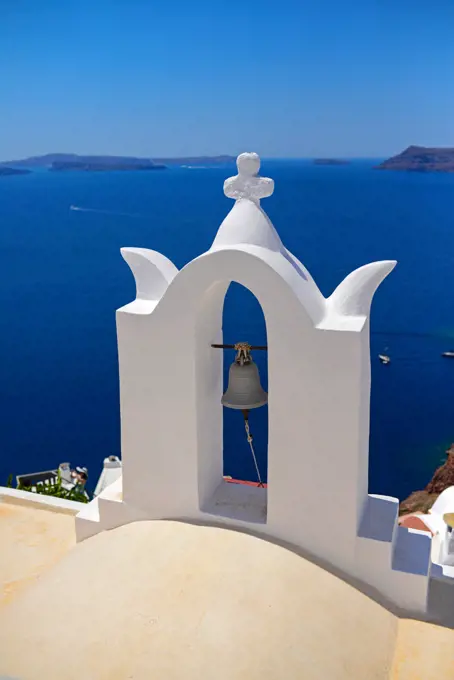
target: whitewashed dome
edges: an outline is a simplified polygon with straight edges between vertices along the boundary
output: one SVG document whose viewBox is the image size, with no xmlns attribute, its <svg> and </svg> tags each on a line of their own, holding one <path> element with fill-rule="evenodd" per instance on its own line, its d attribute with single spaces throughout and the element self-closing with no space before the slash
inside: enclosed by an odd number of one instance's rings
<svg viewBox="0 0 454 680">
<path fill-rule="evenodd" d="M 338 680 L 385 678 L 384 670 L 390 667 L 396 633 L 396 617 L 351 586 L 289 550 L 250 535 L 224 529 L 166 521 L 149 521 L 130 524 L 98 535 L 78 545 L 20 597 L 0 611 L 0 672 L 29 680 L 129 680 L 264 680 L 332 678 Z"/>
</svg>

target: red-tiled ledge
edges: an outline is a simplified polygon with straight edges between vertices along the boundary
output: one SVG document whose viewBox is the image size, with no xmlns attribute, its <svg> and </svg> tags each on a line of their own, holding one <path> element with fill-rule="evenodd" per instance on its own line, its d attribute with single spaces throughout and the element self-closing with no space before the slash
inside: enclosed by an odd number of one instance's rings
<svg viewBox="0 0 454 680">
<path fill-rule="evenodd" d="M 224 476 L 224 480 L 227 482 L 232 483 L 245 485 L 257 487 L 260 485 L 258 484 L 260 483 L 251 481 L 239 480 L 235 479 L 229 476 Z M 267 488 L 267 484 L 263 484 L 263 488 Z"/>
</svg>

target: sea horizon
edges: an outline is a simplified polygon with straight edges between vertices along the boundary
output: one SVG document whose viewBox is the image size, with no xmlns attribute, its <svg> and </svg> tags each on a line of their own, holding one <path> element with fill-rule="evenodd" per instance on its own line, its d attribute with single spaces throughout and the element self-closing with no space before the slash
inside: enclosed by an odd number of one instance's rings
<svg viewBox="0 0 454 680">
<path fill-rule="evenodd" d="M 165 158 L 170 160 L 179 159 L 198 159 L 209 158 L 214 159 L 224 157 L 229 157 L 234 159 L 240 154 L 230 153 L 179 155 L 159 155 L 127 154 L 110 152 L 106 153 L 102 152 L 97 152 L 50 151 L 37 154 L 26 154 L 22 158 L 12 159 L 10 158 L 0 159 L 0 164 L 16 164 L 25 160 L 40 158 L 57 155 L 70 156 L 93 157 L 122 158 L 126 159 L 130 158 L 147 160 L 157 158 Z M 312 161 L 318 159 L 342 159 L 352 161 L 372 161 L 384 160 L 400 152 L 397 149 L 394 153 L 377 155 L 358 156 L 346 154 L 318 154 L 299 156 L 291 156 L 285 155 L 274 156 L 260 155 L 262 163 L 268 161 Z"/>
</svg>

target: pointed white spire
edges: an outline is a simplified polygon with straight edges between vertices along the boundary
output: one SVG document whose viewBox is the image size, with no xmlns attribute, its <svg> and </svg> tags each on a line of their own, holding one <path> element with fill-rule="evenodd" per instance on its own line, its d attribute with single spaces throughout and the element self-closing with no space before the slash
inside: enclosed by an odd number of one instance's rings
<svg viewBox="0 0 454 680">
<path fill-rule="evenodd" d="M 260 206 L 260 200 L 272 195 L 274 188 L 274 181 L 269 178 L 260 177 L 258 173 L 260 168 L 260 157 L 255 153 L 243 153 L 237 157 L 238 174 L 226 180 L 224 184 L 224 192 L 227 197 L 232 198 L 236 201 L 234 206 L 221 225 L 211 248 L 216 249 L 243 244 L 256 245 L 275 251 L 285 252 L 285 249 L 272 223 Z"/>
</svg>

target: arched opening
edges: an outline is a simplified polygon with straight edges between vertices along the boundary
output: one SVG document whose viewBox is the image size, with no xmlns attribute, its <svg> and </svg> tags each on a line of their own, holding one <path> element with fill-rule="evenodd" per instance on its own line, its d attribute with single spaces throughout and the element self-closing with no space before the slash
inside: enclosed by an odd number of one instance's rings
<svg viewBox="0 0 454 680">
<path fill-rule="evenodd" d="M 222 321 L 224 342 L 233 344 L 244 340 L 253 345 L 263 346 L 267 344 L 266 325 L 261 306 L 256 297 L 246 288 L 236 282 L 232 282 L 225 296 Z M 242 412 L 224 407 L 223 412 L 223 474 L 237 480 L 252 482 L 259 482 L 251 451 L 246 436 Z M 266 484 L 268 461 L 268 405 L 250 411 L 249 418 L 250 429 L 253 437 L 253 445 L 261 480 Z M 261 383 L 264 390 L 268 392 L 267 351 L 256 350 L 251 354 L 258 367 Z M 223 392 L 227 389 L 230 366 L 235 356 L 235 350 L 224 350 L 223 383 Z"/>
<path fill-rule="evenodd" d="M 200 306 L 196 335 L 197 339 L 196 364 L 198 438 L 198 484 L 199 506 L 202 511 L 216 516 L 254 523 L 266 523 L 267 513 L 267 487 L 255 484 L 258 480 L 252 453 L 247 439 L 242 411 L 221 406 L 222 395 L 227 388 L 229 369 L 235 357 L 235 351 L 231 349 L 214 349 L 211 344 L 234 344 L 241 341 L 254 345 L 267 345 L 267 338 L 265 318 L 259 301 L 248 288 L 233 281 L 217 282 L 207 289 Z M 249 410 L 249 421 L 254 450 L 262 482 L 267 483 L 268 455 L 268 406 Z M 252 351 L 252 357 L 257 365 L 263 390 L 268 391 L 267 350 Z M 231 481 L 228 477 L 242 481 L 242 484 Z"/>
</svg>

